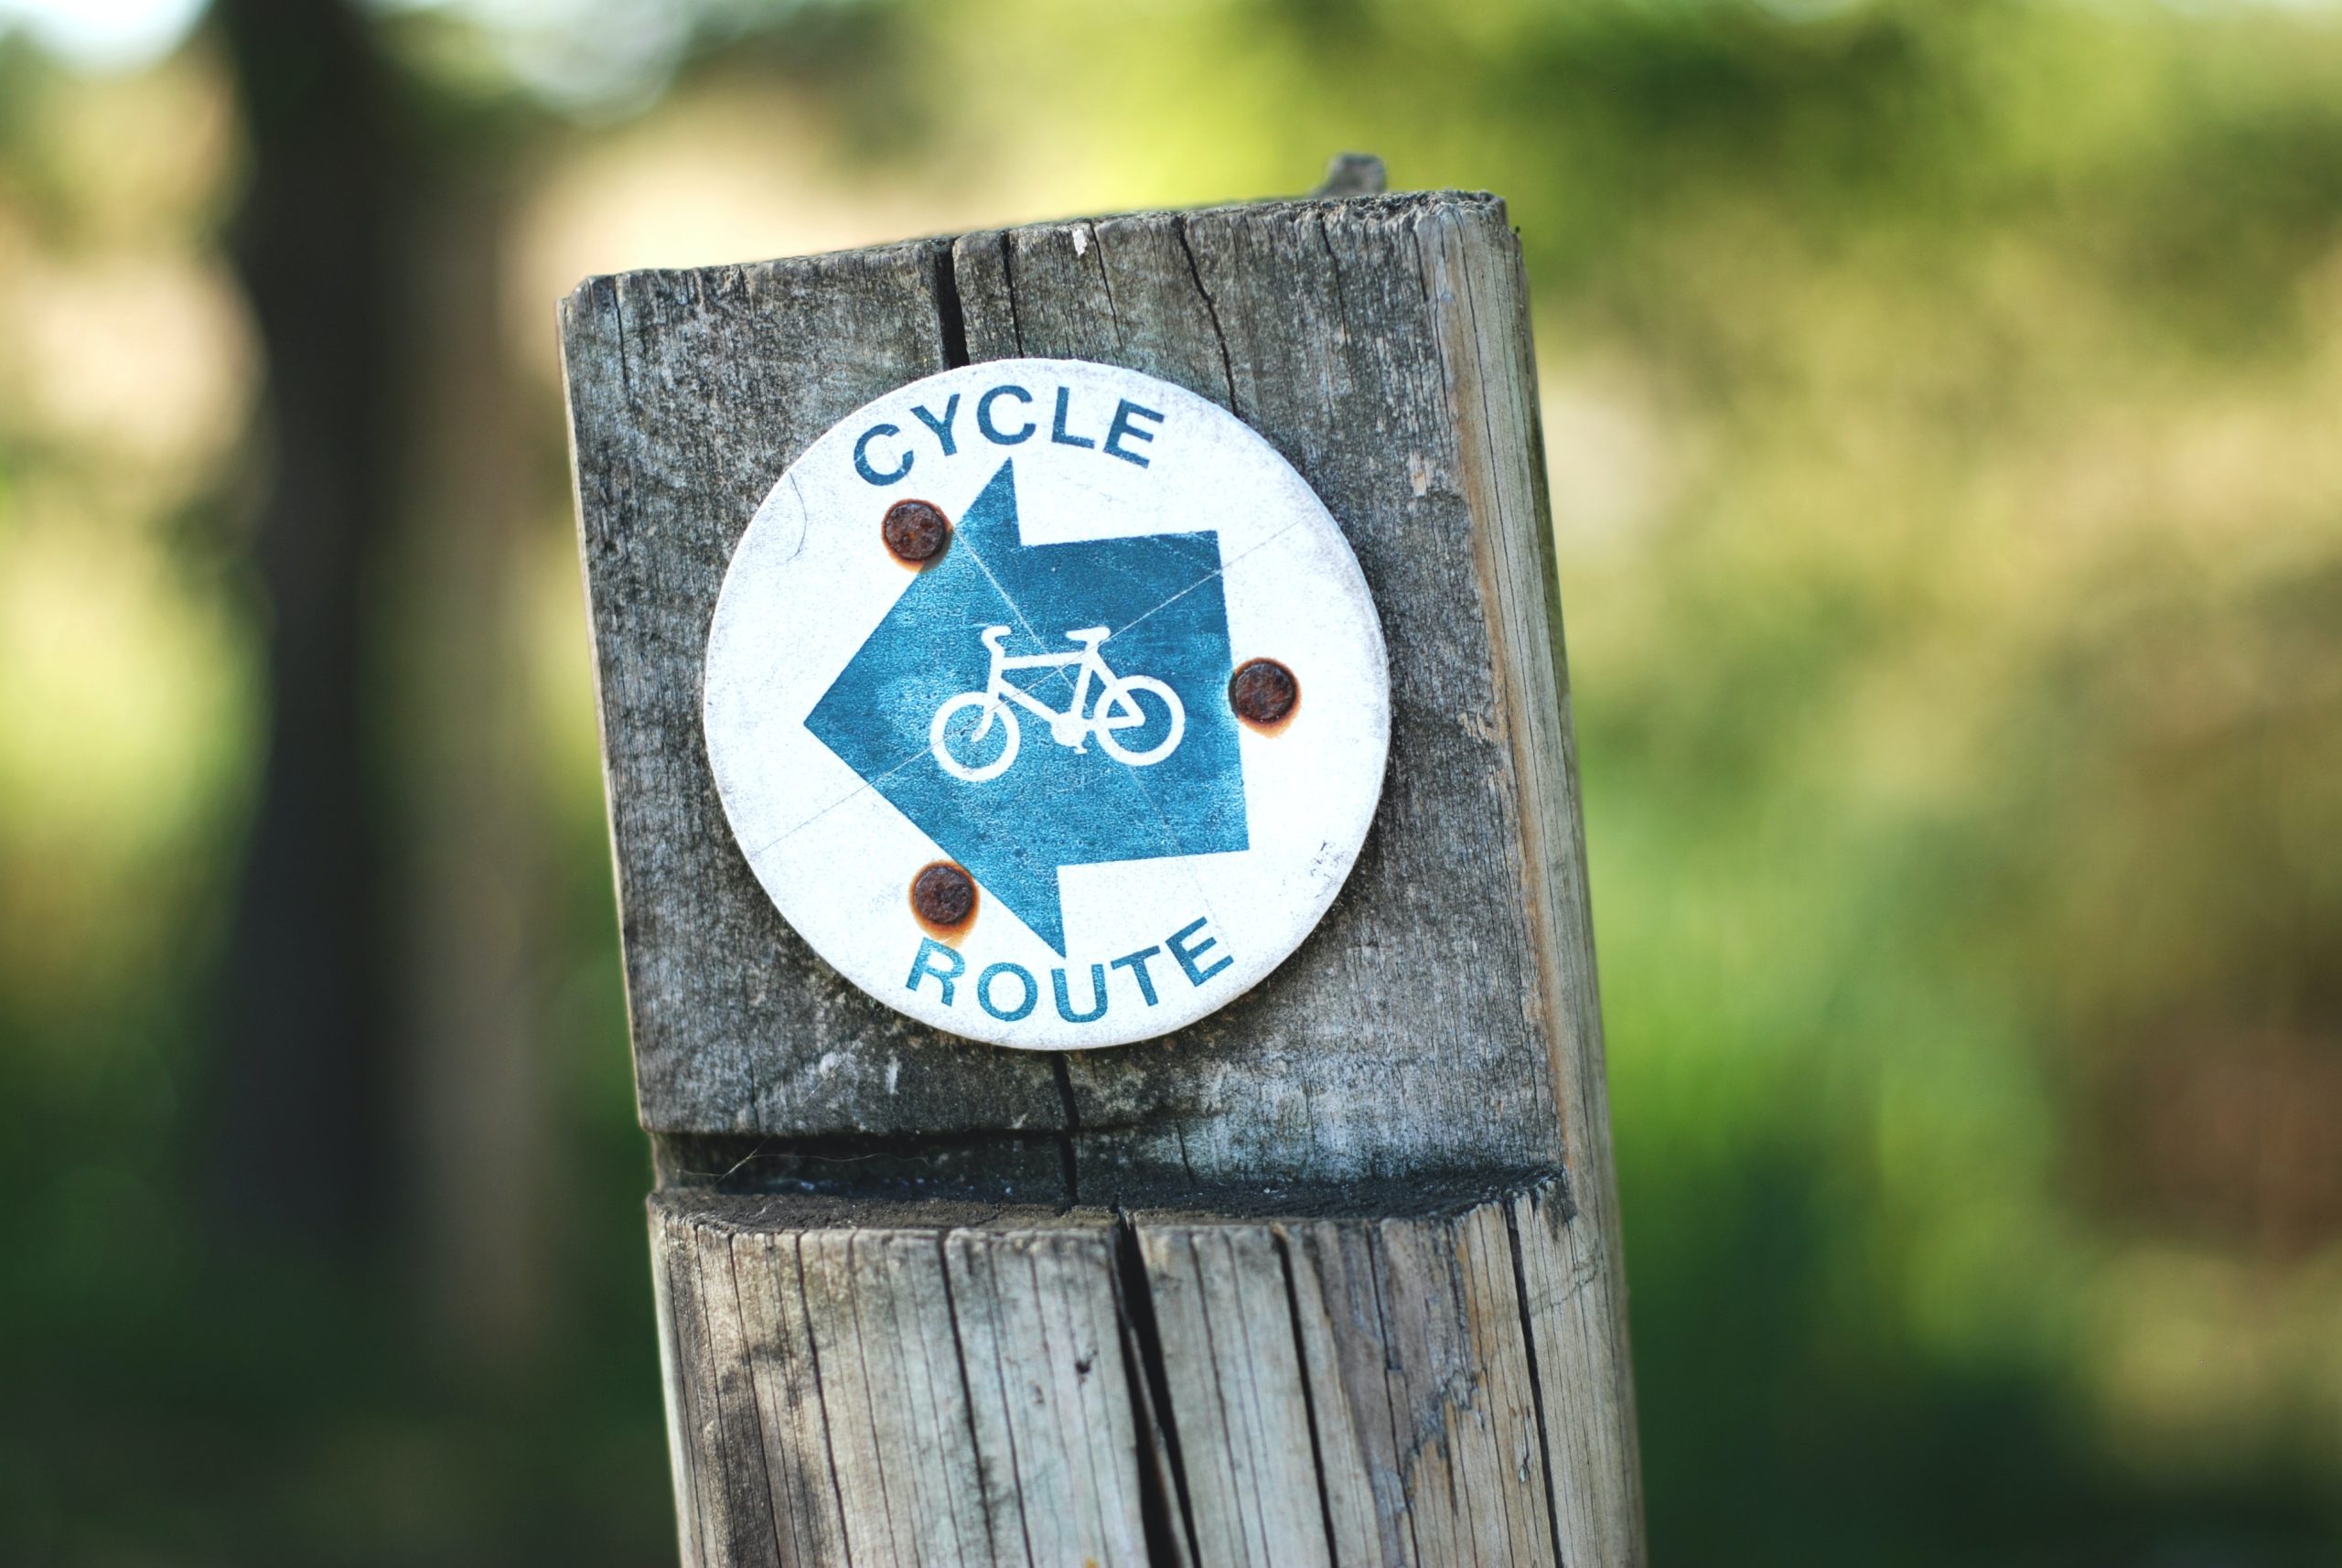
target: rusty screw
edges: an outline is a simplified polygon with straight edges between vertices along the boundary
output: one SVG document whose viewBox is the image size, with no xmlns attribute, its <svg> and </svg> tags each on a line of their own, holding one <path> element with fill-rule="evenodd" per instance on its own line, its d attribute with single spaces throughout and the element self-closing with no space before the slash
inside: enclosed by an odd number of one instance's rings
<svg viewBox="0 0 2342 1568">
<path fill-rule="evenodd" d="M 1241 718 L 1256 725 L 1270 725 L 1281 722 L 1292 713 L 1298 699 L 1298 682 L 1291 671 L 1280 662 L 1265 658 L 1248 660 L 1235 671 L 1228 689 L 1231 706 Z"/>
<path fill-rule="evenodd" d="M 940 510 L 924 500 L 906 499 L 895 503 L 885 512 L 881 532 L 886 547 L 900 560 L 912 564 L 923 564 L 939 554 L 949 542 L 951 525 Z"/>
<path fill-rule="evenodd" d="M 912 907 L 921 918 L 938 927 L 956 927 L 966 921 L 973 912 L 976 899 L 976 885 L 962 866 L 950 862 L 937 862 L 921 870 L 911 884 Z"/>
</svg>

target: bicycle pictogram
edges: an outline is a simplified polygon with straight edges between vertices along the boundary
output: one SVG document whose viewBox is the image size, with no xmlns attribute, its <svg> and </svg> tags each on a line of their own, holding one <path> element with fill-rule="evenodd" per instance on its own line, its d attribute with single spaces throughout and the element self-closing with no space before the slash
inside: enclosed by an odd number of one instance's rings
<svg viewBox="0 0 2342 1568">
<path fill-rule="evenodd" d="M 992 626 L 979 634 L 990 656 L 984 689 L 958 693 L 939 705 L 929 727 L 930 750 L 944 772 L 967 782 L 983 782 L 1002 776 L 1015 760 L 1022 741 L 1017 705 L 1046 720 L 1053 741 L 1076 752 L 1086 752 L 1092 736 L 1110 757 L 1134 768 L 1163 762 L 1176 751 L 1185 733 L 1186 716 L 1181 700 L 1169 685 L 1148 675 L 1120 676 L 1106 662 L 1099 649 L 1111 633 L 1104 626 L 1065 632 L 1073 651 L 1015 656 L 1005 653 L 1008 626 Z M 1051 707 L 1006 678 L 1014 671 L 1063 670 L 1072 668 L 1070 700 L 1063 710 Z M 1137 730 L 1136 741 L 1159 728 L 1163 734 L 1150 745 L 1133 745 L 1121 732 Z M 996 729 L 1002 732 L 997 754 L 988 754 L 986 744 Z"/>
</svg>

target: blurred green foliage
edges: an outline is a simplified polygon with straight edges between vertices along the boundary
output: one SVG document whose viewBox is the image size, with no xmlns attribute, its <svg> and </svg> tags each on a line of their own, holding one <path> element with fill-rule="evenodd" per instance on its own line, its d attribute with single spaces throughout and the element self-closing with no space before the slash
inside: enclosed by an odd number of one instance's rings
<svg viewBox="0 0 2342 1568">
<path fill-rule="evenodd" d="M 775 221 L 714 230 L 778 252 L 811 231 L 851 241 L 970 222 L 1294 190 L 1340 146 L 1381 152 L 1400 184 L 1491 188 L 1509 197 L 1531 274 L 1589 826 L 1654 1550 L 1660 1563 L 2329 1563 L 2342 1552 L 2342 16 L 2324 8 L 2031 0 L 1746 5 L 1673 0 L 1069 5 L 580 5 L 567 29 L 522 31 L 495 5 L 386 11 L 380 29 L 430 147 L 423 216 L 513 259 L 514 290 L 628 263 L 639 227 L 759 190 Z M 257 461 L 251 345 L 218 251 L 241 156 L 219 62 L 203 37 L 144 77 L 83 81 L 0 39 L 0 1561 L 70 1563 L 642 1562 L 671 1550 L 614 934 L 543 294 L 509 300 L 505 564 L 519 795 L 541 846 L 518 890 L 531 955 L 519 971 L 550 1196 L 519 1326 L 472 1334 L 421 1200 L 412 1239 L 360 1265 L 228 1255 L 202 1240 L 190 1198 L 209 985 L 253 780 L 258 639 L 237 532 Z M 417 548 L 387 575 L 382 790 L 400 801 L 443 714 L 416 661 L 456 566 Z"/>
</svg>

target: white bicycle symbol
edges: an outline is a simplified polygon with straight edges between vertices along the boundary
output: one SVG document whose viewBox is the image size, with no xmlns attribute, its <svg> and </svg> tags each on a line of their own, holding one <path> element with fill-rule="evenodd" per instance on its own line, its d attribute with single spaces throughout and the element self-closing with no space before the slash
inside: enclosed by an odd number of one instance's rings
<svg viewBox="0 0 2342 1568">
<path fill-rule="evenodd" d="M 1047 720 L 1051 739 L 1080 753 L 1093 734 L 1108 755 L 1129 766 L 1148 766 L 1169 757 L 1184 736 L 1185 714 L 1180 699 L 1168 684 L 1149 676 L 1118 676 L 1098 651 L 1110 628 L 1100 627 L 1066 632 L 1078 651 L 1011 657 L 1003 649 L 1011 628 L 994 625 L 979 634 L 991 657 L 985 688 L 951 696 L 938 708 L 930 725 L 930 750 L 946 773 L 972 783 L 1000 777 L 1015 762 L 1022 739 L 1015 703 Z M 1071 701 L 1062 712 L 1049 707 L 1005 678 L 1011 671 L 1066 668 L 1075 667 Z M 1151 726 L 1141 697 L 1152 697 L 1167 717 L 1167 731 L 1159 741 L 1140 749 L 1125 744 L 1118 732 Z M 997 725 L 1005 733 L 997 754 L 983 761 L 983 745 Z M 954 736 L 952 720 L 962 714 L 980 715 L 972 729 Z M 1093 681 L 1098 686 L 1096 703 L 1084 717 Z M 963 762 L 955 746 L 979 759 Z"/>
</svg>

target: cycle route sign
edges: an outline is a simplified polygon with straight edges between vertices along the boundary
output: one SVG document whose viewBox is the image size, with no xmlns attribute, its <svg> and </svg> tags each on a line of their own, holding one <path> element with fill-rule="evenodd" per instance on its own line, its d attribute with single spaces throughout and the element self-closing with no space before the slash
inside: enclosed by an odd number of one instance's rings
<svg viewBox="0 0 2342 1568">
<path fill-rule="evenodd" d="M 952 1034 L 1004 1047 L 1051 1050 L 1126 1045 L 1190 1025 L 1244 993 L 1295 950 L 1331 905 L 1362 844 L 1380 791 L 1391 724 L 1387 656 L 1369 590 L 1339 527 L 1305 481 L 1264 439 L 1219 406 L 1158 379 L 1083 360 L 1014 360 L 963 367 L 905 386 L 859 409 L 814 443 L 775 483 L 735 550 L 710 629 L 704 693 L 706 748 L 726 817 L 748 864 L 788 922 L 840 973 L 901 1013 Z"/>
</svg>

